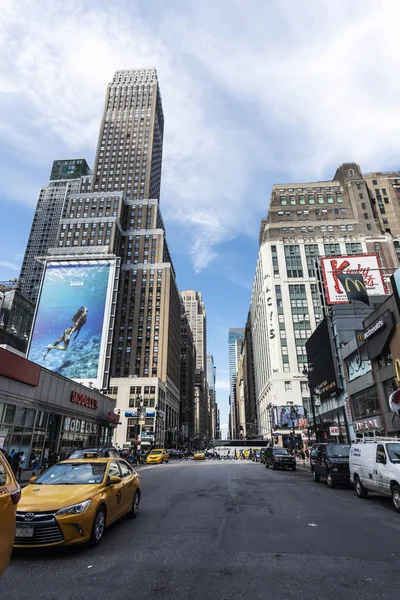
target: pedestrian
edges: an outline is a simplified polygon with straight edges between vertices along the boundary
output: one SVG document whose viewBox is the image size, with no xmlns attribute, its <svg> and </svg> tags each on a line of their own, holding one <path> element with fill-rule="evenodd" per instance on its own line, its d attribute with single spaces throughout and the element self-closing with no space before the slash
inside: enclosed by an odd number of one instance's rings
<svg viewBox="0 0 400 600">
<path fill-rule="evenodd" d="M 32 462 L 32 476 L 35 476 L 36 472 L 36 470 L 38 470 L 40 465 L 39 456 L 40 455 L 37 455 L 33 457 Z"/>
<path fill-rule="evenodd" d="M 20 453 L 18 465 L 18 480 L 20 481 L 21 479 L 22 471 L 24 463 L 26 458 L 24 452 L 20 452 Z"/>
<path fill-rule="evenodd" d="M 17 478 L 18 477 L 19 465 L 19 459 L 20 455 L 19 451 L 17 454 L 14 450 L 12 455 L 10 454 L 11 459 L 10 460 L 10 464 L 15 477 Z"/>
</svg>

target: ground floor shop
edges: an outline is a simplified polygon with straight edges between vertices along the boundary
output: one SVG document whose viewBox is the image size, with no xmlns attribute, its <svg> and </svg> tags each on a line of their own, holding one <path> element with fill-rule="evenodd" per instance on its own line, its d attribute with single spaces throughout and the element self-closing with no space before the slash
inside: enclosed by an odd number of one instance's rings
<svg viewBox="0 0 400 600">
<path fill-rule="evenodd" d="M 111 443 L 117 417 L 114 412 L 115 403 L 102 394 L 49 371 L 21 357 L 0 348 L 0 447 L 9 451 L 25 452 L 25 468 L 30 468 L 35 460 L 41 463 L 46 462 L 51 452 L 55 452 L 62 458 L 67 458 L 72 451 L 89 446 L 105 445 Z"/>
</svg>

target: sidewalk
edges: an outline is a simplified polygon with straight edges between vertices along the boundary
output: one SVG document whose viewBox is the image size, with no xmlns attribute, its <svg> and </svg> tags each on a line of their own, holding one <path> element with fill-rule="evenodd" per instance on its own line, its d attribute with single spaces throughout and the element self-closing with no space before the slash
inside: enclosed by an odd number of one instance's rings
<svg viewBox="0 0 400 600">
<path fill-rule="evenodd" d="M 306 459 L 305 461 L 296 459 L 296 468 L 303 471 L 310 472 L 310 461 Z"/>
</svg>

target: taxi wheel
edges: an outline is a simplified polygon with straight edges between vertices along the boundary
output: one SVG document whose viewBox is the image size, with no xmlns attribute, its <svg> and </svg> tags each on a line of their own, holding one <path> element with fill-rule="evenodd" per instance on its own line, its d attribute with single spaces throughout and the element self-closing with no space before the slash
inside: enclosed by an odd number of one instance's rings
<svg viewBox="0 0 400 600">
<path fill-rule="evenodd" d="M 131 509 L 127 514 L 128 519 L 133 519 L 137 517 L 139 511 L 140 499 L 140 494 L 138 490 L 136 490 L 134 496 Z"/>
<path fill-rule="evenodd" d="M 104 534 L 106 522 L 106 512 L 104 506 L 100 506 L 97 512 L 93 523 L 91 536 L 89 544 L 93 547 L 97 546 L 101 541 Z"/>
</svg>

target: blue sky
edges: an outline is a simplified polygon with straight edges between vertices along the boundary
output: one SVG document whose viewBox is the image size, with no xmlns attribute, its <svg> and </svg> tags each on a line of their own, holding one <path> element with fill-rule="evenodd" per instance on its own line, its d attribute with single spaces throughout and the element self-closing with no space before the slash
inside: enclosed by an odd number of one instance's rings
<svg viewBox="0 0 400 600">
<path fill-rule="evenodd" d="M 400 37 L 398 33 L 400 10 L 399 0 L 245 0 L 92 0 L 0 0 L 0 280 L 17 277 L 40 186 L 47 183 L 53 158 L 85 157 L 92 167 L 106 85 L 115 70 L 154 66 L 158 69 L 165 117 L 165 134 L 161 206 L 180 289 L 191 288 L 203 291 L 208 320 L 208 351 L 214 354 L 217 371 L 217 396 L 223 423 L 228 423 L 228 328 L 244 326 L 257 254 L 260 219 L 266 215 L 272 183 L 330 179 L 341 162 L 357 161 L 364 171 L 398 169 Z"/>
</svg>

